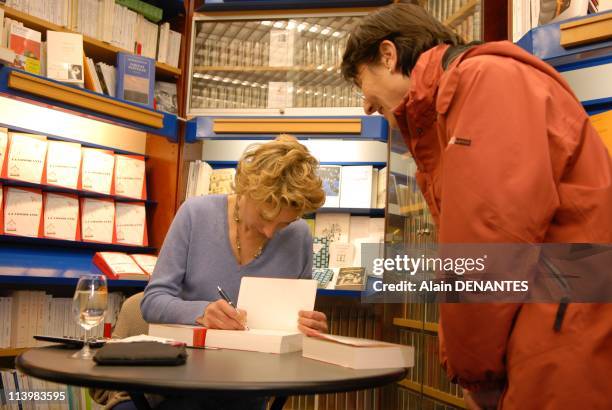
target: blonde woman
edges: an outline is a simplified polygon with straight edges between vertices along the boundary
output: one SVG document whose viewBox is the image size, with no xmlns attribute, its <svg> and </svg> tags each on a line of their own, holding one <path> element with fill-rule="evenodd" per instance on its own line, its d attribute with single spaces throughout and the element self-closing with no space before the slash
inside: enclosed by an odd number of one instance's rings
<svg viewBox="0 0 612 410">
<path fill-rule="evenodd" d="M 250 148 L 245 152 L 238 165 L 235 181 L 235 195 L 210 195 L 189 199 L 180 208 L 165 239 L 152 279 L 148 285 L 141 306 L 144 319 L 149 322 L 164 323 L 200 324 L 215 329 L 244 329 L 245 312 L 238 313 L 226 302 L 218 297 L 217 286 L 221 286 L 234 302 L 237 298 L 241 277 L 246 276 L 258 276 L 290 278 L 310 278 L 312 267 L 312 240 L 307 224 L 300 218 L 303 214 L 315 211 L 323 204 L 325 197 L 321 181 L 317 174 L 318 161 L 293 136 L 281 135 L 276 140 Z M 301 312 L 299 320 L 299 329 L 306 334 L 327 331 L 326 316 L 319 312 Z"/>
</svg>

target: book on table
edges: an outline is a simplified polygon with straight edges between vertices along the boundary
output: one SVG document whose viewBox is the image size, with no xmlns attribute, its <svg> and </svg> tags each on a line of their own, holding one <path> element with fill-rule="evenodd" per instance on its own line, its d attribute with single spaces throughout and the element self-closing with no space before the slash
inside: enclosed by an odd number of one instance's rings
<svg viewBox="0 0 612 410">
<path fill-rule="evenodd" d="M 317 337 L 304 337 L 302 355 L 304 357 L 354 369 L 401 368 L 413 367 L 414 363 L 414 347 L 373 340 L 322 334 Z"/>
<path fill-rule="evenodd" d="M 298 351 L 302 348 L 302 335 L 297 328 L 298 314 L 300 310 L 313 311 L 316 294 L 317 280 L 243 277 L 241 283 L 237 306 L 247 311 L 247 325 L 249 330 L 230 330 L 208 329 L 200 326 L 157 324 L 150 324 L 148 333 L 153 336 L 169 338 L 185 343 L 190 346 L 222 348 L 280 354 Z"/>
</svg>

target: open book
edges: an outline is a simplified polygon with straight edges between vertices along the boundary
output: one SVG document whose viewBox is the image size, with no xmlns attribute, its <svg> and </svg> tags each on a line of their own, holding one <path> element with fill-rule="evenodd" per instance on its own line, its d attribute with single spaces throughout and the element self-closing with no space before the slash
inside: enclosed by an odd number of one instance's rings
<svg viewBox="0 0 612 410">
<path fill-rule="evenodd" d="M 223 348 L 272 353 L 287 353 L 302 350 L 302 335 L 297 328 L 298 314 L 300 310 L 310 311 L 314 309 L 317 285 L 316 280 L 243 277 L 241 283 L 237 306 L 247 311 L 247 325 L 249 329 L 244 331 L 230 330 L 207 329 L 198 326 L 153 324 L 149 325 L 149 335 L 173 339 L 185 343 L 189 346 Z"/>
<path fill-rule="evenodd" d="M 414 363 L 414 347 L 373 340 L 322 334 L 316 337 L 304 337 L 302 356 L 308 358 L 356 369 L 395 368 L 406 367 L 412 367 Z"/>
</svg>

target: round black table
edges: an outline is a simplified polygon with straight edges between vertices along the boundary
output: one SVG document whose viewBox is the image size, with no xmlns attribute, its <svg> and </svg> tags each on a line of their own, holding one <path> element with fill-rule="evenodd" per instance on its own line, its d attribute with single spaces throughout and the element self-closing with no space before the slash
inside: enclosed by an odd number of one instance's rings
<svg viewBox="0 0 612 410">
<path fill-rule="evenodd" d="M 129 391 L 139 407 L 147 407 L 141 400 L 142 393 L 198 395 L 196 394 L 230 394 L 234 396 L 279 396 L 285 398 L 290 395 L 340 392 L 378 387 L 397 381 L 405 377 L 407 370 L 403 368 L 360 370 L 346 368 L 302 357 L 300 352 L 279 355 L 231 350 L 188 349 L 188 358 L 186 364 L 178 366 L 101 366 L 92 361 L 70 358 L 76 350 L 53 346 L 28 350 L 17 357 L 16 368 L 24 373 L 37 378 L 64 384 Z"/>
</svg>

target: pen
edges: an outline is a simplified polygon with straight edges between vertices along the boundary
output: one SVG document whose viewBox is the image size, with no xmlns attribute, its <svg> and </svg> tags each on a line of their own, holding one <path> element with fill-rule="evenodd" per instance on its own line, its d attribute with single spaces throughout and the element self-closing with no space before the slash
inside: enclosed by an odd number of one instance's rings
<svg viewBox="0 0 612 410">
<path fill-rule="evenodd" d="M 220 286 L 217 286 L 217 288 L 218 292 L 222 299 L 226 301 L 229 305 L 235 309 L 238 314 L 239 312 L 237 308 L 233 303 L 229 297 L 225 292 Z M 245 324 L 244 323 L 245 330 L 249 330 L 249 327 Z"/>
</svg>

